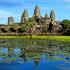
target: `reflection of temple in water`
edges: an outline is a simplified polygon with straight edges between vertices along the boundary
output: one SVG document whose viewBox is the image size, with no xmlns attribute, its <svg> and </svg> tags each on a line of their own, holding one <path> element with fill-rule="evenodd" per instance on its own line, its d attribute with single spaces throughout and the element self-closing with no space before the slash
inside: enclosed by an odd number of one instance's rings
<svg viewBox="0 0 70 70">
<path fill-rule="evenodd" d="M 6 48 L 8 49 L 8 53 L 5 53 L 5 50 L 2 55 L 2 56 L 6 58 L 7 56 L 11 58 L 12 56 L 17 57 L 21 57 L 25 59 L 25 61 L 32 59 L 36 60 L 34 61 L 39 61 L 42 55 L 45 54 L 46 58 L 56 59 L 54 58 L 57 56 L 61 56 L 61 55 L 65 57 L 70 56 L 69 52 L 69 48 L 66 48 L 70 46 L 69 42 L 54 41 L 49 40 L 45 39 L 0 39 L 0 47 L 1 45 L 3 49 L 2 49 L 3 51 L 5 47 Z M 16 49 L 17 48 L 21 50 L 21 54 L 20 51 L 18 51 L 15 53 L 14 54 L 14 49 Z M 0 50 L 1 52 L 1 48 Z"/>
</svg>

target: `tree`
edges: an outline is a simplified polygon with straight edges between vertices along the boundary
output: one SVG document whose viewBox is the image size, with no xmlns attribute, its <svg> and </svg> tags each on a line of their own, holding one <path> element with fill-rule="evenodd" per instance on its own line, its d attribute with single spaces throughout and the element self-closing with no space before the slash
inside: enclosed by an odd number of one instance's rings
<svg viewBox="0 0 70 70">
<path fill-rule="evenodd" d="M 30 24 L 35 25 L 36 24 L 36 20 L 32 18 L 29 18 L 29 23 L 32 23 Z"/>
<path fill-rule="evenodd" d="M 12 26 L 14 30 L 16 30 L 18 26 L 18 24 L 16 23 Z"/>
<path fill-rule="evenodd" d="M 64 20 L 60 23 L 62 26 L 63 27 L 70 27 L 70 20 Z"/>
<path fill-rule="evenodd" d="M 16 32 L 18 25 L 19 24 L 14 23 L 16 24 L 12 25 L 13 26 L 9 28 L 10 32 Z"/>
<path fill-rule="evenodd" d="M 7 33 L 9 29 L 9 25 L 5 25 L 2 29 L 1 27 L 1 32 L 6 33 Z"/>
<path fill-rule="evenodd" d="M 24 32 L 25 32 L 29 30 L 30 29 L 30 25 L 31 25 L 29 21 L 25 21 L 24 24 L 23 26 L 22 24 L 21 31 Z"/>
<path fill-rule="evenodd" d="M 32 18 L 29 18 L 30 23 L 31 22 L 35 22 L 36 21 Z"/>
<path fill-rule="evenodd" d="M 62 28 L 63 35 L 70 35 L 70 20 L 64 20 L 59 24 L 63 27 Z"/>
<path fill-rule="evenodd" d="M 6 31 L 9 31 L 9 25 L 5 25 L 4 27 Z"/>
<path fill-rule="evenodd" d="M 5 28 L 1 28 L 1 30 L 3 33 L 7 33 L 7 30 Z"/>
</svg>

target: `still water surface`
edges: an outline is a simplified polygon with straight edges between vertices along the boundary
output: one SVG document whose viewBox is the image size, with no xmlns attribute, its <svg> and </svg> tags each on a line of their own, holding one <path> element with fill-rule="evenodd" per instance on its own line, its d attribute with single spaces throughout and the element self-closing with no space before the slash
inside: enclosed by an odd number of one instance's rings
<svg viewBox="0 0 70 70">
<path fill-rule="evenodd" d="M 32 40 L 19 39 L 15 40 L 17 39 L 12 40 L 14 39 L 7 39 L 9 40 L 4 39 L 0 40 L 0 47 L 1 45 L 0 50 L 0 70 L 70 70 L 70 53 L 69 55 L 70 51 L 69 52 L 70 48 L 70 43 L 68 42 L 51 41 L 49 40 L 42 40 L 38 39 L 34 40 L 30 41 Z M 42 52 L 44 53 L 41 54 L 40 62 L 39 60 L 38 64 L 35 64 L 35 62 L 33 58 L 31 58 L 27 57 L 28 55 L 25 57 L 30 58 L 26 61 L 25 62 L 23 57 L 21 57 L 19 56 L 23 54 L 21 53 L 25 51 L 22 49 L 28 50 L 28 49 L 32 50 L 36 50 L 36 49 L 41 52 L 41 51 L 47 51 L 47 53 Z M 36 52 L 31 52 L 30 54 L 34 57 L 38 57 L 39 54 Z M 12 56 L 8 55 L 10 53 L 8 48 L 10 47 L 14 48 L 12 52 L 13 54 Z M 22 47 L 24 48 L 21 48 Z"/>
</svg>

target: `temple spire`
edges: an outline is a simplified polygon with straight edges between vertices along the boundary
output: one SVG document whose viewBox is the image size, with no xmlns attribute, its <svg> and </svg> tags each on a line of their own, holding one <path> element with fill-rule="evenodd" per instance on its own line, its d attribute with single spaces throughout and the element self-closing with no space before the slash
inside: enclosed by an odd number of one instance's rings
<svg viewBox="0 0 70 70">
<path fill-rule="evenodd" d="M 41 16 L 40 13 L 40 9 L 38 5 L 36 5 L 34 11 L 34 16 L 36 17 L 40 17 Z"/>
<path fill-rule="evenodd" d="M 53 20 L 55 20 L 55 15 L 54 10 L 51 10 L 50 14 L 50 18 Z"/>
<path fill-rule="evenodd" d="M 45 17 L 46 19 L 49 18 L 48 14 L 46 12 Z"/>
<path fill-rule="evenodd" d="M 21 17 L 21 23 L 25 23 L 23 22 L 28 21 L 28 12 L 25 8 L 24 11 Z"/>
</svg>

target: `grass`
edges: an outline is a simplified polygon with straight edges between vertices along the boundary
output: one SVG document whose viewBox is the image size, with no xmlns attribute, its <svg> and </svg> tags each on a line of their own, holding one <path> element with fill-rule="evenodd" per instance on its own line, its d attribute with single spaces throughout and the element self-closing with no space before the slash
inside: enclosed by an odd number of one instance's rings
<svg viewBox="0 0 70 70">
<path fill-rule="evenodd" d="M 34 38 L 47 39 L 59 41 L 70 41 L 70 36 L 43 36 L 34 35 L 32 36 L 33 40 Z M 10 39 L 11 38 L 30 38 L 30 36 L 0 36 L 0 39 L 5 38 L 9 39 L 8 38 Z"/>
</svg>

